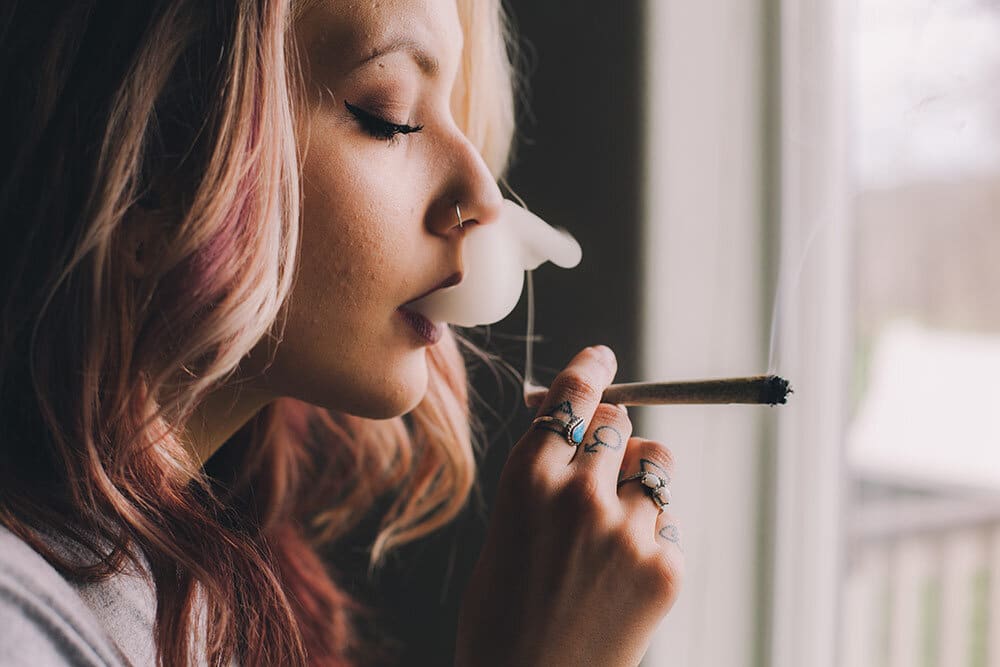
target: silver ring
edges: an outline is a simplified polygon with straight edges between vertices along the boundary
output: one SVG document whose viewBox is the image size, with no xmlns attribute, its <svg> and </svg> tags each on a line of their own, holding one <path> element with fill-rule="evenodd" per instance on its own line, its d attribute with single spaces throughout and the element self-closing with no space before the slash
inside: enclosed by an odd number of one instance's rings
<svg viewBox="0 0 1000 667">
<path fill-rule="evenodd" d="M 549 415 L 546 415 L 535 418 L 532 422 L 532 427 L 542 424 L 549 424 L 556 425 L 562 432 L 568 444 L 575 447 L 582 443 L 585 432 L 585 424 L 582 418 L 574 416 L 568 421 Z"/>
<path fill-rule="evenodd" d="M 617 486 L 619 487 L 630 481 L 640 481 L 647 495 L 654 501 L 661 512 L 670 504 L 671 498 L 671 494 L 665 479 L 651 472 L 639 472 L 619 480 Z"/>
<path fill-rule="evenodd" d="M 456 201 L 455 207 L 458 220 L 458 225 L 460 230 L 464 228 L 464 224 L 459 204 L 460 203 Z"/>
</svg>

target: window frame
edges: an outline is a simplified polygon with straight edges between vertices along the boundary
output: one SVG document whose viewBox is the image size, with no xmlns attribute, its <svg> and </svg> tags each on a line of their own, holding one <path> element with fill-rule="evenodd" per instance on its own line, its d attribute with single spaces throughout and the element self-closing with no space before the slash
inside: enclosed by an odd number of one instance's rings
<svg viewBox="0 0 1000 667">
<path fill-rule="evenodd" d="M 850 209 L 852 192 L 848 164 L 848 45 L 845 40 L 850 8 L 844 3 L 797 0 L 706 0 L 700 3 L 664 3 L 647 1 L 647 106 L 644 204 L 641 368 L 649 379 L 752 374 L 766 366 L 772 295 L 780 284 L 783 310 L 777 324 L 777 368 L 798 390 L 787 405 L 772 411 L 754 406 L 653 408 L 636 412 L 637 432 L 668 442 L 677 459 L 673 508 L 684 534 L 686 565 L 684 591 L 655 636 L 644 663 L 647 667 L 745 665 L 833 667 L 837 663 L 839 611 L 845 546 L 843 445 L 850 353 Z M 781 258 L 782 277 L 773 276 L 773 257 Z"/>
</svg>

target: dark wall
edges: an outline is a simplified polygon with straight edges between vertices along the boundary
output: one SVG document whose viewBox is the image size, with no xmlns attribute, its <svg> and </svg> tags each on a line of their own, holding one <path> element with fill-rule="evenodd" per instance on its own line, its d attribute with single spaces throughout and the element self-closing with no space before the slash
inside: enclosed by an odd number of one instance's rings
<svg viewBox="0 0 1000 667">
<path fill-rule="evenodd" d="M 511 3 L 528 61 L 528 109 L 522 114 L 516 160 L 509 180 L 515 191 L 540 215 L 554 225 L 566 227 L 578 237 L 585 251 L 580 267 L 569 272 L 543 266 L 538 272 L 538 331 L 552 340 L 538 348 L 541 362 L 559 369 L 578 348 L 597 343 L 608 344 L 617 352 L 623 375 L 634 375 L 636 361 L 637 241 L 642 160 L 640 137 L 642 122 L 641 2 L 568 2 L 522 0 Z M 513 324 L 505 321 L 497 327 L 506 329 Z"/>
<path fill-rule="evenodd" d="M 621 379 L 636 379 L 638 239 L 642 153 L 640 147 L 642 84 L 641 3 L 637 2 L 516 0 L 509 3 L 519 35 L 526 67 L 526 107 L 522 110 L 516 160 L 508 181 L 533 210 L 552 224 L 568 228 L 582 244 L 585 258 L 579 268 L 568 272 L 549 266 L 536 271 L 537 329 L 548 340 L 536 346 L 537 366 L 558 370 L 583 346 L 606 343 L 618 353 Z M 352 577 L 353 589 L 382 611 L 372 630 L 378 635 L 399 639 L 403 660 L 410 665 L 450 665 L 455 626 L 462 592 L 485 535 L 489 501 L 507 452 L 528 426 L 531 416 L 518 402 L 519 388 L 509 384 L 500 391 L 488 372 L 474 372 L 474 383 L 490 410 L 479 411 L 489 437 L 487 452 L 481 457 L 482 503 L 475 501 L 459 519 L 431 537 L 402 549 L 371 583 Z M 472 335 L 473 339 L 523 369 L 523 344 L 508 337 L 524 335 L 525 310 L 523 302 L 511 316 L 491 328 L 490 336 Z M 344 571 L 364 572 L 364 547 L 375 526 L 362 528 L 351 543 L 343 544 L 334 559 Z M 547 382 L 552 374 L 539 374 Z"/>
</svg>

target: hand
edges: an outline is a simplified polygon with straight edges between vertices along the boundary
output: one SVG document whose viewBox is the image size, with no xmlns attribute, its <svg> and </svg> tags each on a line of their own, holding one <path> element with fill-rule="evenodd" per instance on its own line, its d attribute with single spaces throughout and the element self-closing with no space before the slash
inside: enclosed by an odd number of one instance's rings
<svg viewBox="0 0 1000 667">
<path fill-rule="evenodd" d="M 645 469 L 666 479 L 672 474 L 672 457 L 665 445 L 631 436 L 632 425 L 623 407 L 599 403 L 618 366 L 610 349 L 601 346 L 585 349 L 574 358 L 553 383 L 538 413 L 566 419 L 579 416 L 588 427 L 580 446 L 570 447 L 559 425 L 535 424 L 514 447 L 503 470 L 487 539 L 464 596 L 458 631 L 456 663 L 459 667 L 486 666 L 549 667 L 590 665 L 604 667 L 638 665 L 660 620 L 669 611 L 679 591 L 683 570 L 678 524 L 668 511 L 661 512 L 639 480 L 617 485 L 619 479 Z"/>
</svg>

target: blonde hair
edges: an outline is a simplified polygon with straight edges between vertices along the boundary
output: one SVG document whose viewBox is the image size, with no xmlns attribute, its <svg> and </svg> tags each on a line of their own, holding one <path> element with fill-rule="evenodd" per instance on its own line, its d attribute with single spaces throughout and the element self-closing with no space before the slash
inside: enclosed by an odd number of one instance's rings
<svg viewBox="0 0 1000 667">
<path fill-rule="evenodd" d="M 288 0 L 231 3 L 69 0 L 62 6 L 16 4 L 0 13 L 0 33 L 11 36 L 0 66 L 0 88 L 6 96 L 0 199 L 0 266 L 4 285 L 0 358 L 0 437 L 0 519 L 70 578 L 87 581 L 113 575 L 128 560 L 147 560 L 157 593 L 156 637 L 161 664 L 183 664 L 191 659 L 200 600 L 209 663 L 222 666 L 235 656 L 247 664 L 352 664 L 362 658 L 350 619 L 364 610 L 333 583 L 314 548 L 340 536 L 386 492 L 397 492 L 373 547 L 372 561 L 451 520 L 466 502 L 474 477 L 465 368 L 456 338 L 449 335 L 429 352 L 430 382 L 425 400 L 407 417 L 375 422 L 283 399 L 270 405 L 240 431 L 220 454 L 233 462 L 236 474 L 208 477 L 182 446 L 178 435 L 200 399 L 229 376 L 261 337 L 275 331 L 276 319 L 290 289 L 299 234 L 298 163 L 293 137 L 295 69 Z M 507 163 L 514 122 L 512 79 L 499 0 L 460 0 L 457 5 L 467 37 L 453 103 L 456 119 L 499 178 Z M 38 531 L 53 531 L 82 545 L 93 557 L 84 563 L 60 558 Z M 134 243 L 142 221 L 153 220 L 161 230 L 152 247 Z"/>
</svg>

